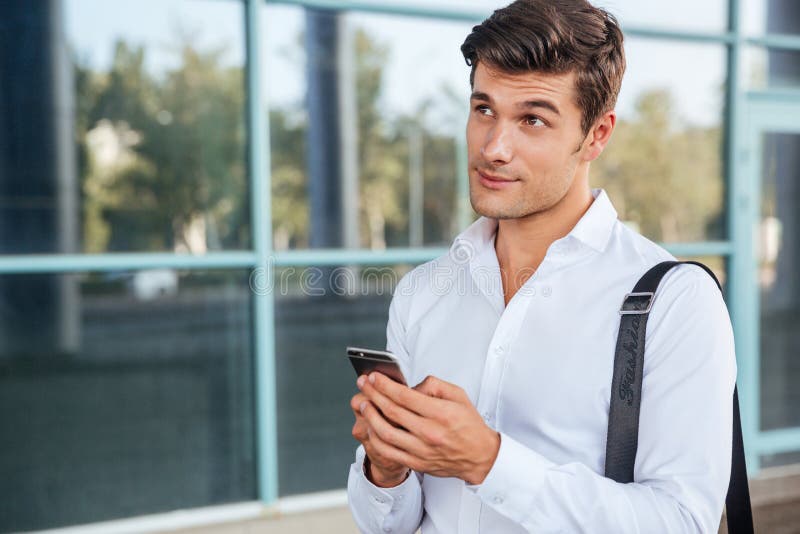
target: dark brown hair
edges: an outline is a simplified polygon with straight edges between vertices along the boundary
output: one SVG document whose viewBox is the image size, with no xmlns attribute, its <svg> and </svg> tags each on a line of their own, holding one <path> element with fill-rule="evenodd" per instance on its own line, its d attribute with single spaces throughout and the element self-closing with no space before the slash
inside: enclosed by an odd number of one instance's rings
<svg viewBox="0 0 800 534">
<path fill-rule="evenodd" d="M 504 72 L 516 74 L 534 71 L 551 74 L 564 74 L 575 70 L 577 103 L 582 112 L 582 126 L 584 136 L 600 116 L 614 108 L 625 69 L 625 59 L 623 47 L 623 35 L 614 16 L 602 9 L 592 6 L 587 0 L 517 0 L 506 7 L 495 11 L 491 16 L 473 28 L 461 47 L 466 63 L 471 66 L 470 83 L 474 87 L 474 74 L 478 62 L 484 62 L 486 66 Z"/>
</svg>

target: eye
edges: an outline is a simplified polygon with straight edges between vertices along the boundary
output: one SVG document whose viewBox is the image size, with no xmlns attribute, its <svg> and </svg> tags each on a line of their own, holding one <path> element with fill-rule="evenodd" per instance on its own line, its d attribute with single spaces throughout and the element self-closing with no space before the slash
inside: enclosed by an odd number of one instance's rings
<svg viewBox="0 0 800 534">
<path fill-rule="evenodd" d="M 491 116 L 492 112 L 490 108 L 487 105 L 481 104 L 474 107 L 475 111 L 482 115 Z"/>
<path fill-rule="evenodd" d="M 528 125 L 535 127 L 540 127 L 545 126 L 545 123 L 538 117 L 534 115 L 530 115 L 526 117 L 525 118 L 525 123 Z"/>
</svg>

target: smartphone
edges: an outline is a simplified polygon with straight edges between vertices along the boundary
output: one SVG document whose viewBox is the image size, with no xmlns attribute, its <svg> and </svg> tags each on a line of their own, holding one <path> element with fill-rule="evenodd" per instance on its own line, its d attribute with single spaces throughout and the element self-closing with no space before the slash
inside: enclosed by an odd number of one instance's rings
<svg viewBox="0 0 800 534">
<path fill-rule="evenodd" d="M 390 378 L 406 386 L 407 384 L 396 358 L 391 352 L 373 349 L 354 347 L 346 347 L 347 355 L 356 372 L 357 376 L 370 373 L 374 371 L 380 372 Z"/>
</svg>

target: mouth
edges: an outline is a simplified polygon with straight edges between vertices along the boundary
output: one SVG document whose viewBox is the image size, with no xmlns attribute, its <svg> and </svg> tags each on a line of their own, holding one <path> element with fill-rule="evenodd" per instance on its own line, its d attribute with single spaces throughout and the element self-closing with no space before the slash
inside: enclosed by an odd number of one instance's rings
<svg viewBox="0 0 800 534">
<path fill-rule="evenodd" d="M 519 180 L 515 179 L 510 179 L 488 174 L 479 170 L 476 170 L 479 176 L 480 182 L 484 187 L 495 190 L 499 190 L 506 189 Z"/>
</svg>

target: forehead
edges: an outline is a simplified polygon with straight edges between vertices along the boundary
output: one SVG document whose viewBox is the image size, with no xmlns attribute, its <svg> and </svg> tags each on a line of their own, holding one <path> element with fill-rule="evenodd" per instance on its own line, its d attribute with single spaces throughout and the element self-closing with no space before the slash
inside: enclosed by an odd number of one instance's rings
<svg viewBox="0 0 800 534">
<path fill-rule="evenodd" d="M 485 93 L 494 100 L 505 101 L 510 104 L 526 100 L 546 98 L 557 103 L 559 108 L 573 108 L 577 110 L 575 103 L 575 72 L 559 74 L 543 73 L 539 72 L 509 73 L 488 67 L 482 63 L 478 63 L 475 71 L 473 91 Z"/>
</svg>

